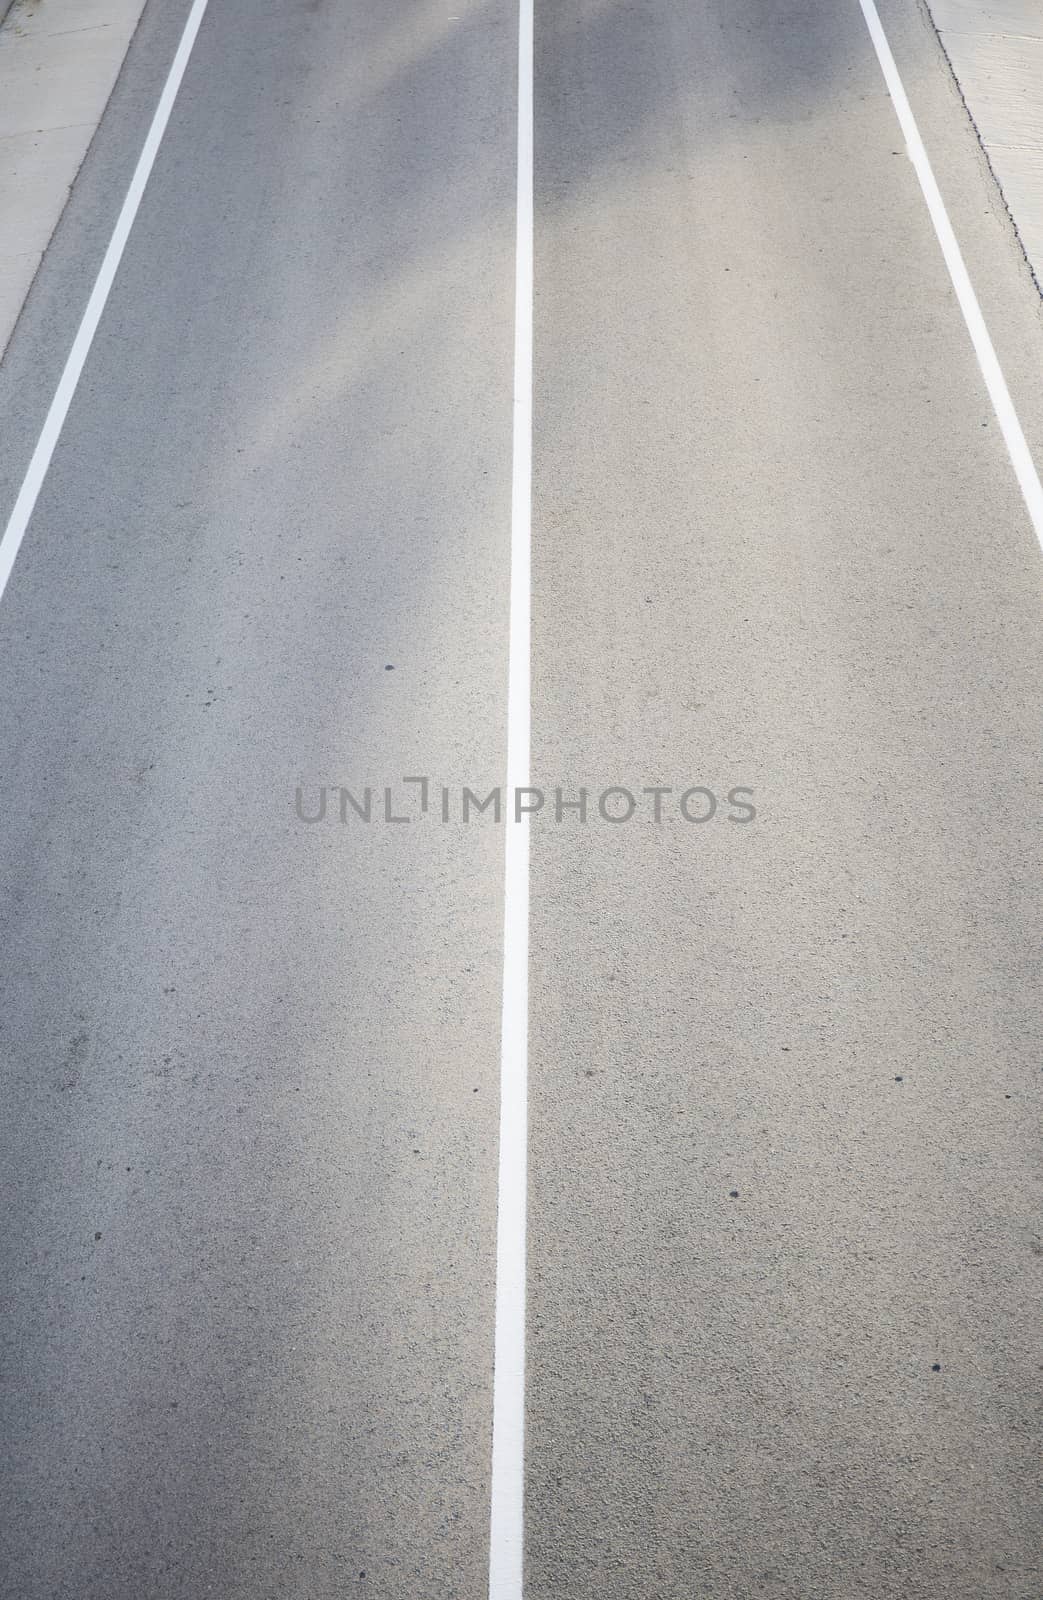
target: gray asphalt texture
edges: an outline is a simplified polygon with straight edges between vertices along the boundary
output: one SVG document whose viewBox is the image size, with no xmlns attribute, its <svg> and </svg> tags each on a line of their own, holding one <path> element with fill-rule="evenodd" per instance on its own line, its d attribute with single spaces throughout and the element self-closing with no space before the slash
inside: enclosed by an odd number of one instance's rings
<svg viewBox="0 0 1043 1600">
<path fill-rule="evenodd" d="M 526 1594 L 546 1600 L 1041 1600 L 1040 1474 L 1041 724 L 1043 565 L 857 4 L 569 0 L 536 10 L 533 782 L 591 793 L 591 818 L 533 821 Z M 514 267 L 515 10 L 494 0 L 445 8 L 223 0 L 209 11 L 65 431 L 0 611 L 0 817 L 3 1286 L 0 1593 L 13 1599 L 481 1597 L 486 1584 L 503 829 L 418 815 L 401 776 L 490 789 L 504 763 Z M 4 510 L 16 491 L 185 15 L 150 9 L 0 372 Z M 907 0 L 882 12 L 1031 444 L 1043 461 L 1040 303 L 929 24 Z M 373 787 L 376 817 L 298 821 L 296 785 Z M 601 821 L 595 796 L 609 785 L 672 787 L 661 820 Z M 721 798 L 709 823 L 685 823 L 675 801 L 692 784 Z M 728 788 L 753 789 L 756 820 L 729 822 Z M 407 826 L 382 821 L 385 782 L 415 815 Z"/>
</svg>

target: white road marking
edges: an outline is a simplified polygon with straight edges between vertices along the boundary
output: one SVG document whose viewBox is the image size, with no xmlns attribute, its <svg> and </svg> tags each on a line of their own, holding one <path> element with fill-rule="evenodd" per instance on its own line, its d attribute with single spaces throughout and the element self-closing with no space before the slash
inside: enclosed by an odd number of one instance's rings
<svg viewBox="0 0 1043 1600">
<path fill-rule="evenodd" d="M 2 597 L 44 481 L 103 312 L 158 151 L 207 5 L 209 0 L 194 0 L 165 84 L 112 235 L 18 495 L 0 543 L 0 593 Z"/>
<path fill-rule="evenodd" d="M 501 1064 L 489 1578 L 489 1600 L 521 1600 L 523 1556 L 526 1258 L 529 891 L 529 817 L 514 822 L 512 808 L 505 819 L 505 884 Z M 531 700 L 530 683 L 532 384 L 533 348 L 533 0 L 519 0 L 517 191 L 513 446 L 506 785 L 508 797 L 529 784 Z"/>
<path fill-rule="evenodd" d="M 1043 549 L 1043 489 L 931 166 L 874 1 L 858 0 L 906 143 L 907 151 L 916 172 L 942 252 L 1015 473 L 1038 540 Z"/>
</svg>

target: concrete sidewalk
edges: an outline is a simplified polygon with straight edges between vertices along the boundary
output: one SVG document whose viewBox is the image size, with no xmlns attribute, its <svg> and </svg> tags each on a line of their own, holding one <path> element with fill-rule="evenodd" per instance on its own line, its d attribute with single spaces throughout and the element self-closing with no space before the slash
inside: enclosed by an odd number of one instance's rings
<svg viewBox="0 0 1043 1600">
<path fill-rule="evenodd" d="M 0 356 L 4 351 L 91 140 L 104 111 L 144 5 L 144 0 L 13 0 L 0 29 Z"/>
<path fill-rule="evenodd" d="M 1038 0 L 928 0 L 930 12 L 970 115 L 1025 252 L 1038 287 L 1043 291 L 1043 7 Z"/>
</svg>

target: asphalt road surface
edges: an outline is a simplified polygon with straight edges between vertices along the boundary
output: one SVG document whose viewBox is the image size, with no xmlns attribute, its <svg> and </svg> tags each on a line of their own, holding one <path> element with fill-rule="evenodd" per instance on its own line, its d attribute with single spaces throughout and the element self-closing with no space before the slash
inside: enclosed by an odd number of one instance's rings
<svg viewBox="0 0 1043 1600">
<path fill-rule="evenodd" d="M 1041 1226 L 1043 570 L 1038 542 L 857 0 L 538 0 L 535 16 L 531 780 L 547 797 L 531 820 L 525 1594 L 534 1600 L 1041 1600 Z M 11 1600 L 477 1600 L 488 1588 L 506 821 L 460 809 L 504 780 L 506 746 L 515 313 L 518 12 L 500 0 L 402 4 L 212 0 L 0 612 L 0 816 L 3 1282 L 0 1592 Z M 151 5 L 0 372 L 2 519 L 17 494 L 188 13 Z M 928 21 L 910 0 L 888 0 L 880 12 L 1031 449 L 1043 461 L 1043 327 L 1038 296 Z"/>
</svg>

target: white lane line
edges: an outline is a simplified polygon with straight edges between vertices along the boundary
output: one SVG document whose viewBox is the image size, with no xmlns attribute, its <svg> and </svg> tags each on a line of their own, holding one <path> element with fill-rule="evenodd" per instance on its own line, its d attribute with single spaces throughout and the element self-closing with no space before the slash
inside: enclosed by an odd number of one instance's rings
<svg viewBox="0 0 1043 1600">
<path fill-rule="evenodd" d="M 529 901 L 529 836 L 527 816 L 515 823 L 513 809 L 515 790 L 528 786 L 530 757 L 531 466 L 532 452 L 533 286 L 533 0 L 519 0 L 516 260 L 512 494 L 506 780 L 509 811 L 505 819 L 505 883 L 492 1454 L 489 1577 L 489 1600 L 522 1600 L 524 1481 Z"/>
<path fill-rule="evenodd" d="M 0 593 L 2 597 L 44 481 L 102 315 L 159 148 L 207 5 L 209 0 L 194 0 L 164 87 L 112 235 L 18 495 L 0 543 Z"/>
<path fill-rule="evenodd" d="M 1008 452 L 1039 543 L 1043 549 L 1043 489 L 931 166 L 874 1 L 858 0 L 912 161 Z"/>
</svg>

